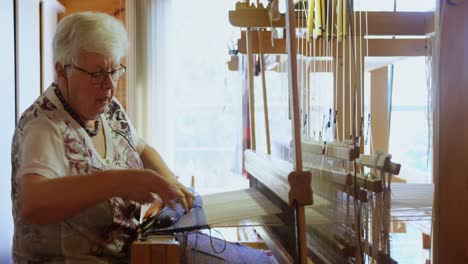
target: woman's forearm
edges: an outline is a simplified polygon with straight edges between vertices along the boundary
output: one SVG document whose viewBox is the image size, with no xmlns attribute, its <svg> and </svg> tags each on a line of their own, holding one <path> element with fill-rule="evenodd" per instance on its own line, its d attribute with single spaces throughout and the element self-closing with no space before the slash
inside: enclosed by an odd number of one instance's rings
<svg viewBox="0 0 468 264">
<path fill-rule="evenodd" d="M 142 160 L 144 167 L 147 169 L 153 170 L 157 172 L 162 176 L 169 180 L 175 180 L 175 176 L 163 160 L 159 153 L 152 147 L 148 145 L 146 145 L 143 150 L 143 151 L 140 156 Z"/>
<path fill-rule="evenodd" d="M 40 175 L 34 174 L 24 175 L 22 178 L 20 195 L 21 203 L 21 212 L 24 218 L 30 222 L 37 224 L 48 224 L 58 222 L 71 217 L 77 214 L 84 209 L 113 197 L 121 195 L 121 188 L 125 174 L 131 173 L 125 169 L 120 171 L 114 170 L 93 173 L 88 175 L 74 176 L 66 176 L 55 179 L 49 179 Z"/>
</svg>

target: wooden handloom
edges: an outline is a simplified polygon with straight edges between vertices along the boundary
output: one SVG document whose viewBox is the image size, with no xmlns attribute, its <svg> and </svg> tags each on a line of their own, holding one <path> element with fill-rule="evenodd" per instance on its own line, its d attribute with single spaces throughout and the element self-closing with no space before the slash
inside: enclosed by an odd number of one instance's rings
<svg viewBox="0 0 468 264">
<path fill-rule="evenodd" d="M 229 12 L 229 20 L 234 27 L 246 28 L 238 42 L 239 53 L 245 54 L 249 88 L 252 149 L 244 153 L 245 167 L 250 176 L 250 185 L 257 189 L 284 210 L 281 217 L 285 225 L 281 227 L 264 227 L 258 228 L 280 263 L 305 263 L 311 261 L 322 263 L 364 263 L 364 254 L 369 261 L 380 263 L 395 263 L 390 254 L 389 234 L 391 226 L 391 211 L 390 186 L 393 175 L 398 175 L 401 165 L 391 161 L 391 155 L 384 154 L 372 155 L 363 155 L 363 142 L 359 130 L 362 126 L 356 113 L 362 106 L 362 90 L 357 90 L 362 86 L 364 56 L 426 56 L 428 52 L 426 40 L 420 38 L 388 39 L 375 39 L 364 41 L 364 36 L 425 36 L 434 30 L 434 16 L 433 12 L 421 13 L 369 12 L 367 29 L 362 24 L 354 34 L 346 33 L 346 22 L 339 38 L 357 40 L 366 44 L 367 52 L 353 50 L 354 41 L 341 42 L 330 50 L 320 49 L 312 51 L 311 45 L 323 47 L 334 38 L 333 32 L 322 32 L 330 36 L 312 41 L 297 33 L 296 28 L 307 28 L 307 18 L 300 6 L 307 6 L 307 1 L 286 1 L 286 14 L 274 21 L 270 20 L 271 5 L 251 4 L 247 1 L 236 3 L 236 9 Z M 259 53 L 262 68 L 264 112 L 268 114 L 264 75 L 264 54 L 287 54 L 288 77 L 291 101 L 292 139 L 290 150 L 293 154 L 290 160 L 279 160 L 273 157 L 269 145 L 265 154 L 256 152 L 255 109 L 253 82 L 253 63 L 251 57 Z M 338 67 L 327 69 L 327 62 L 311 60 L 316 72 L 332 71 L 339 85 L 333 89 L 339 94 L 335 100 L 335 118 L 344 124 L 342 130 L 334 139 L 339 143 L 303 140 L 301 133 L 305 117 L 299 114 L 309 102 L 303 101 L 304 91 L 299 92 L 297 80 L 299 63 L 295 59 L 302 57 L 310 58 L 331 57 Z M 361 232 L 365 227 L 356 226 L 357 204 L 365 205 L 371 202 L 381 204 L 371 205 L 376 209 L 367 216 L 366 228 L 374 229 L 365 234 Z M 329 202 L 337 197 L 336 193 L 327 193 L 326 187 L 340 190 L 348 205 L 344 213 L 326 214 L 335 204 Z M 339 169 L 325 168 L 307 156 L 315 156 L 328 162 L 346 164 Z M 290 175 L 302 176 L 306 182 L 312 174 L 312 184 L 307 186 L 288 183 Z M 283 38 L 272 38 L 272 31 L 266 31 L 267 28 L 284 28 Z M 293 207 L 290 193 L 299 193 L 303 195 L 299 206 Z M 363 58 L 356 66 L 345 65 L 344 58 L 351 60 L 354 55 Z M 355 13 L 347 12 L 342 19 L 349 22 Z M 270 144 L 268 121 L 266 117 L 266 143 Z M 332 234 L 324 234 L 324 224 L 328 224 Z M 353 87 L 345 92 L 345 84 Z M 364 167 L 372 172 L 364 175 Z M 313 197 L 306 197 L 314 190 Z"/>
<path fill-rule="evenodd" d="M 368 213 L 366 222 L 360 222 L 359 207 L 391 200 L 389 196 L 392 175 L 398 175 L 401 165 L 392 161 L 390 154 L 363 155 L 363 140 L 359 140 L 359 117 L 349 109 L 361 109 L 361 94 L 351 103 L 352 93 L 362 93 L 360 89 L 345 91 L 345 85 L 353 86 L 353 79 L 360 87 L 363 80 L 363 60 L 356 65 L 353 72 L 343 60 L 352 58 L 350 42 L 339 42 L 336 47 L 327 51 L 323 48 L 312 51 L 311 45 L 323 47 L 336 36 L 331 32 L 329 38 L 317 38 L 313 42 L 302 35 L 298 37 L 295 29 L 307 29 L 307 18 L 304 14 L 306 2 L 286 0 L 286 14 L 281 14 L 278 20 L 270 20 L 271 6 L 254 5 L 238 2 L 235 10 L 229 11 L 229 19 L 233 26 L 245 28 L 238 42 L 238 50 L 245 58 L 233 57 L 230 70 L 240 70 L 244 63 L 248 73 L 247 85 L 250 93 L 251 149 L 244 152 L 244 166 L 249 174 L 250 187 L 256 189 L 282 210 L 277 216 L 281 224 L 255 227 L 280 263 L 363 263 L 365 258 L 377 263 L 395 263 L 390 254 L 389 238 L 392 204 L 372 205 L 375 210 Z M 307 72 L 333 72 L 336 92 L 334 116 L 343 126 L 332 143 L 305 138 L 303 134 L 305 117 L 301 113 L 309 102 L 304 100 L 305 92 L 298 87 L 309 81 L 297 78 L 303 58 L 311 59 Z M 272 155 L 270 138 L 264 55 L 287 55 L 287 61 L 290 101 L 290 113 L 292 125 L 292 140 L 287 148 L 292 154 L 290 159 L 284 160 Z M 364 36 L 424 36 L 434 31 L 433 13 L 369 12 L 367 29 L 363 26 L 355 33 L 363 44 Z M 426 40 L 419 38 L 398 39 L 371 39 L 366 42 L 367 54 L 355 51 L 358 57 L 401 56 L 424 56 L 428 54 Z M 255 122 L 254 67 L 252 56 L 259 54 L 261 66 L 267 153 L 257 152 Z M 283 38 L 272 38 L 271 26 L 284 30 Z M 331 58 L 333 71 L 329 67 L 330 63 L 313 58 Z M 344 33 L 339 37 L 345 39 L 354 35 Z M 340 166 L 324 166 L 324 164 L 344 164 Z M 145 254 L 153 249 L 146 245 Z M 338 208 L 337 203 L 345 206 Z M 363 232 L 364 228 L 372 231 Z M 346 15 L 353 16 L 352 11 Z"/>
</svg>

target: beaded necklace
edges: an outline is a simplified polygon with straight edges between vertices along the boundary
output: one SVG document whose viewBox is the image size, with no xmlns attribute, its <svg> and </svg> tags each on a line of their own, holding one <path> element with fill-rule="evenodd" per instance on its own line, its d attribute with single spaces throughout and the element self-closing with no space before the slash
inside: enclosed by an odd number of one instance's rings
<svg viewBox="0 0 468 264">
<path fill-rule="evenodd" d="M 53 85 L 54 89 L 54 91 L 56 95 L 62 104 L 64 108 L 70 115 L 75 121 L 77 121 L 90 137 L 93 137 L 97 135 L 99 131 L 99 119 L 95 120 L 94 126 L 94 130 L 92 131 L 88 128 L 74 111 L 65 99 L 62 94 L 58 87 L 58 85 L 54 83 Z"/>
</svg>

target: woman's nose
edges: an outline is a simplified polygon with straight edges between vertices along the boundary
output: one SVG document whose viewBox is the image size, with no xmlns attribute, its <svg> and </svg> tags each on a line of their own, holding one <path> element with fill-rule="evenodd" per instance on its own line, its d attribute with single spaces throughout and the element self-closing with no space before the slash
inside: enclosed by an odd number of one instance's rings
<svg viewBox="0 0 468 264">
<path fill-rule="evenodd" d="M 116 85 L 116 83 L 117 82 L 113 81 L 111 74 L 109 74 L 111 73 L 107 74 L 105 79 L 101 85 L 101 88 L 108 89 L 114 89 Z"/>
</svg>

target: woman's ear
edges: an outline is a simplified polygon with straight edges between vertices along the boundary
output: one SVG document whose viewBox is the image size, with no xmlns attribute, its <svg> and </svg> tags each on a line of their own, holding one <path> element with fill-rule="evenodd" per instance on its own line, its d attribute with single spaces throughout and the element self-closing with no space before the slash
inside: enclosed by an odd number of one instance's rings
<svg viewBox="0 0 468 264">
<path fill-rule="evenodd" d="M 66 74 L 67 74 L 65 68 L 61 63 L 57 61 L 55 64 L 55 69 L 58 81 L 65 81 L 67 77 Z"/>
</svg>

